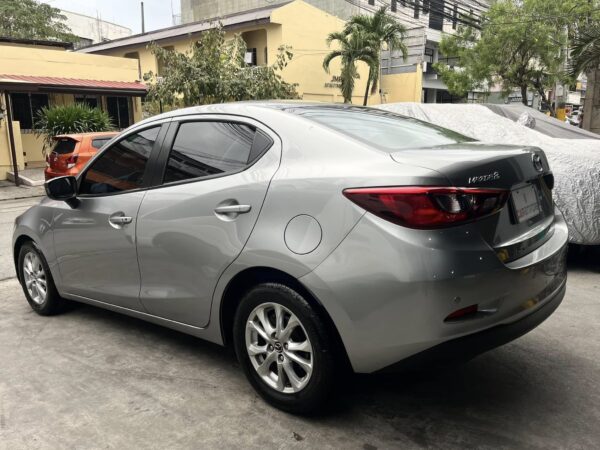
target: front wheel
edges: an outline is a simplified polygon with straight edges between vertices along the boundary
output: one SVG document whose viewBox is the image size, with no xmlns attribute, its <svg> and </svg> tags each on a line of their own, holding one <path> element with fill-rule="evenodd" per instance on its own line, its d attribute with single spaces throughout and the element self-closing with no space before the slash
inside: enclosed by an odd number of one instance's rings
<svg viewBox="0 0 600 450">
<path fill-rule="evenodd" d="M 307 301 L 293 289 L 281 284 L 268 283 L 259 285 L 248 292 L 241 302 L 236 313 L 234 325 L 234 341 L 237 357 L 249 381 L 257 391 L 266 401 L 283 410 L 294 413 L 305 413 L 316 412 L 325 402 L 332 391 L 335 365 L 332 353 L 332 341 L 325 325 Z"/>
<path fill-rule="evenodd" d="M 42 253 L 33 242 L 27 242 L 20 248 L 18 262 L 19 278 L 28 303 L 35 312 L 41 315 L 53 315 L 62 312 L 65 307 L 65 301 L 59 296 L 47 263 Z"/>
</svg>

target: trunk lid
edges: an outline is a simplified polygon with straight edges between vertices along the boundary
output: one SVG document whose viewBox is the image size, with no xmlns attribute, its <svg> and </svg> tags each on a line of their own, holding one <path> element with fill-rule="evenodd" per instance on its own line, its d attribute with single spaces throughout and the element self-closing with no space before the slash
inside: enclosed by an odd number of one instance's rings
<svg viewBox="0 0 600 450">
<path fill-rule="evenodd" d="M 473 142 L 399 151 L 391 154 L 393 161 L 403 164 L 413 164 L 417 160 L 420 166 L 427 167 L 444 175 L 453 187 L 468 188 L 490 188 L 505 189 L 511 192 L 506 205 L 499 213 L 479 221 L 476 224 L 483 237 L 497 252 L 500 259 L 505 262 L 513 261 L 542 245 L 552 235 L 554 219 L 554 210 L 552 196 L 553 178 L 546 156 L 542 150 L 535 147 L 484 144 Z"/>
</svg>

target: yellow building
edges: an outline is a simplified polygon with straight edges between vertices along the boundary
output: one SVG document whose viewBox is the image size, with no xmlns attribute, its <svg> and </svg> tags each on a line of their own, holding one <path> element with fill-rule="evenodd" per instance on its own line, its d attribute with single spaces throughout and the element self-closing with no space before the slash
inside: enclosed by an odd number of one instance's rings
<svg viewBox="0 0 600 450">
<path fill-rule="evenodd" d="M 228 36 L 240 33 L 246 43 L 254 64 L 267 65 L 273 62 L 281 45 L 291 46 L 294 57 L 282 73 L 284 81 L 298 84 L 298 92 L 302 99 L 311 101 L 342 102 L 343 98 L 339 89 L 340 59 L 332 61 L 330 73 L 326 73 L 322 67 L 323 59 L 332 49 L 327 46 L 326 39 L 329 33 L 342 30 L 345 22 L 339 18 L 300 0 L 252 10 L 222 17 L 163 29 L 99 44 L 79 50 L 81 52 L 124 57 L 138 60 L 140 77 L 150 71 L 159 74 L 165 70 L 147 47 L 153 42 L 164 48 L 184 52 L 198 39 L 199 34 L 221 23 Z M 420 65 L 417 71 L 383 76 L 382 86 L 388 101 L 420 101 L 422 88 Z M 356 81 L 353 99 L 353 104 L 362 104 L 368 71 L 364 63 L 358 64 L 360 78 Z M 370 95 L 369 104 L 381 103 L 380 94 Z"/>
<path fill-rule="evenodd" d="M 68 51 L 70 44 L 51 42 L 0 38 L 0 180 L 6 179 L 6 174 L 16 165 L 18 169 L 43 166 L 45 162 L 41 137 L 36 137 L 32 129 L 35 116 L 38 110 L 45 106 L 63 105 L 80 101 L 106 110 L 119 128 L 124 128 L 141 119 L 141 98 L 146 92 L 146 87 L 139 80 L 137 63 L 131 59 L 97 55 L 89 55 Z M 13 135 L 11 140 L 8 124 L 12 118 Z"/>
</svg>

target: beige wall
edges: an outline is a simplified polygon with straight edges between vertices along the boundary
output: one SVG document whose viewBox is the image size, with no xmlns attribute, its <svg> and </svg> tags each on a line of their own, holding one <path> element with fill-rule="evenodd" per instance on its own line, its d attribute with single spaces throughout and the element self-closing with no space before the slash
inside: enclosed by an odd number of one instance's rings
<svg viewBox="0 0 600 450">
<path fill-rule="evenodd" d="M 268 51 L 267 40 L 267 33 L 265 29 L 259 29 L 242 33 L 242 37 L 246 43 L 248 49 L 256 48 L 257 58 L 257 65 L 266 65 L 268 61 L 265 58 L 265 51 Z"/>
<path fill-rule="evenodd" d="M 25 163 L 40 163 L 45 161 L 45 157 L 43 153 L 43 136 L 37 136 L 32 132 L 27 132 L 25 133 L 21 133 L 20 137 L 21 139 L 24 158 Z"/>
<path fill-rule="evenodd" d="M 420 65 L 417 65 L 417 72 L 386 75 L 382 76 L 382 86 L 384 94 L 384 100 L 386 103 L 405 102 L 421 102 L 422 84 L 422 70 Z"/>
<path fill-rule="evenodd" d="M 0 74 L 78 78 L 97 80 L 126 81 L 134 81 L 138 79 L 137 63 L 133 60 L 100 55 L 95 55 L 72 52 L 51 50 L 37 47 L 26 48 L 0 45 Z"/>
<path fill-rule="evenodd" d="M 329 97 L 334 102 L 344 102 L 339 88 L 325 86 L 331 82 L 333 76 L 340 74 L 340 64 L 339 57 L 331 62 L 329 74 L 325 72 L 322 66 L 324 57 L 335 47 L 335 42 L 330 49 L 325 42 L 329 33 L 342 30 L 346 22 L 302 1 L 296 1 L 275 10 L 271 18 L 272 22 L 281 24 L 281 33 L 269 40 L 269 49 L 273 56 L 270 60 L 275 57 L 279 45 L 290 45 L 294 54 L 293 58 L 283 72 L 285 81 L 299 83 L 298 92 L 303 99 L 310 100 L 320 97 Z M 360 78 L 355 81 L 353 103 L 362 104 L 368 73 L 366 64 L 358 63 L 359 74 Z"/>
<path fill-rule="evenodd" d="M 9 137 L 8 133 L 7 120 L 3 119 L 0 119 L 0 180 L 5 180 L 7 171 L 12 171 L 13 162 L 9 148 Z M 21 135 L 18 122 L 13 124 L 13 128 L 18 166 L 21 171 L 25 166 L 21 141 Z"/>
</svg>

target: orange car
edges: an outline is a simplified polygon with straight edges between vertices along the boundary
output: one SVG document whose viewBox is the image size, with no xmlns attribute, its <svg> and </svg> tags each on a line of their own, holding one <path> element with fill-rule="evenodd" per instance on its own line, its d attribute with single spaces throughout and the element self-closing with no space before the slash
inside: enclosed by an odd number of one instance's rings
<svg viewBox="0 0 600 450">
<path fill-rule="evenodd" d="M 99 149 L 111 139 L 119 133 L 115 132 L 94 132 L 92 133 L 86 133 L 62 135 L 56 136 L 54 139 L 56 143 L 51 153 L 46 157 L 47 166 L 45 170 L 45 180 L 61 176 L 70 175 L 75 176 L 96 153 Z"/>
</svg>

